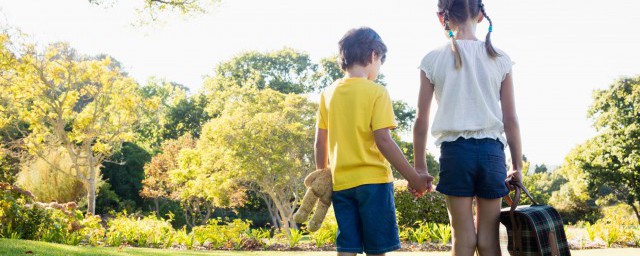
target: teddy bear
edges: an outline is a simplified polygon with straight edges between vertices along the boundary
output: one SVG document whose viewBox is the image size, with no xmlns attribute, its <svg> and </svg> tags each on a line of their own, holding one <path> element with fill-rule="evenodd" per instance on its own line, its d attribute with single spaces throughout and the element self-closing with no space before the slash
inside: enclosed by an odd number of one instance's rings
<svg viewBox="0 0 640 256">
<path fill-rule="evenodd" d="M 331 204 L 331 199 L 333 187 L 331 170 L 327 168 L 325 169 L 319 169 L 311 173 L 305 178 L 304 183 L 307 190 L 304 196 L 300 207 L 293 217 L 296 222 L 301 223 L 307 220 L 315 204 L 316 205 L 316 209 L 307 226 L 308 230 L 312 232 L 317 231 L 320 227 Z"/>
</svg>

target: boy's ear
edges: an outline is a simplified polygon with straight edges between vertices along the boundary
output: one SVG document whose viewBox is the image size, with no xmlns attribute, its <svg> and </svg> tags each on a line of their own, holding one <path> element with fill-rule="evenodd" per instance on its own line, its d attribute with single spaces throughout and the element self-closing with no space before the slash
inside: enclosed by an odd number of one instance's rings
<svg viewBox="0 0 640 256">
<path fill-rule="evenodd" d="M 371 54 L 370 59 L 370 63 L 375 63 L 376 60 L 378 56 L 377 55 L 375 51 L 372 51 Z"/>
<path fill-rule="evenodd" d="M 483 21 L 484 17 L 485 16 L 481 13 L 483 12 L 479 12 L 477 19 L 477 23 L 481 23 Z"/>
</svg>

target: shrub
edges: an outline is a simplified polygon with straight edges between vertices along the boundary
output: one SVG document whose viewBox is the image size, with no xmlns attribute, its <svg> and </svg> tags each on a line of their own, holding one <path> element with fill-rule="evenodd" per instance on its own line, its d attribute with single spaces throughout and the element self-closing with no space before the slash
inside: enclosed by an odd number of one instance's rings
<svg viewBox="0 0 640 256">
<path fill-rule="evenodd" d="M 192 231 L 193 239 L 201 245 L 208 243 L 209 247 L 215 249 L 225 247 L 237 249 L 243 248 L 246 242 L 249 238 L 251 221 L 246 221 L 238 219 L 235 219 L 231 222 L 224 224 L 220 218 L 208 220 L 207 225 L 194 227 Z"/>
<path fill-rule="evenodd" d="M 110 220 L 108 224 L 109 228 L 106 235 L 108 244 L 112 246 L 117 246 L 122 243 L 143 247 L 149 246 L 156 247 L 166 244 L 167 240 L 172 239 L 175 235 L 175 231 L 168 220 L 161 219 L 152 214 L 143 218 L 131 216 L 127 216 L 126 211 L 117 215 L 116 218 Z"/>
<path fill-rule="evenodd" d="M 290 249 L 296 247 L 299 243 L 303 236 L 302 230 L 294 229 L 289 229 L 288 240 Z"/>
<path fill-rule="evenodd" d="M 442 245 L 446 245 L 452 237 L 451 226 L 447 224 L 443 224 L 437 223 L 439 224 L 435 225 L 435 229 L 433 233 L 436 239 L 440 241 Z"/>
<path fill-rule="evenodd" d="M 417 223 L 429 222 L 432 223 L 449 223 L 447 210 L 443 195 L 439 193 L 428 193 L 424 196 L 415 200 L 414 200 L 413 195 L 407 192 L 407 182 L 404 180 L 397 180 L 394 185 L 395 202 L 399 226 L 416 227 Z"/>
<path fill-rule="evenodd" d="M 432 235 L 432 230 L 431 227 L 433 226 L 428 224 L 430 223 L 424 223 L 420 221 L 419 220 L 416 224 L 418 227 L 411 229 L 409 229 L 409 237 L 410 241 L 415 242 L 419 244 L 422 244 L 426 242 L 431 241 Z"/>
<path fill-rule="evenodd" d="M 337 235 L 337 223 L 333 209 L 331 208 L 328 212 L 325 218 L 321 227 L 316 231 L 310 234 L 312 240 L 317 247 L 321 247 L 325 245 L 334 243 Z"/>
</svg>

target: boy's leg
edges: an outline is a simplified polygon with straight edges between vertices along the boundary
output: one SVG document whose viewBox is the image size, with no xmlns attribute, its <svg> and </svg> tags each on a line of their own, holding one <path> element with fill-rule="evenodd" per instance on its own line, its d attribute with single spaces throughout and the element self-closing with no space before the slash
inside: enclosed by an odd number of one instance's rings
<svg viewBox="0 0 640 256">
<path fill-rule="evenodd" d="M 336 239 L 336 244 L 338 255 L 350 256 L 363 252 L 362 231 L 362 223 L 360 219 L 358 206 L 359 204 L 355 197 L 355 188 L 340 191 L 334 191 L 332 195 L 332 201 L 338 227 L 338 231 Z"/>
<path fill-rule="evenodd" d="M 386 183 L 382 184 L 369 184 L 358 187 L 357 193 L 357 197 L 360 203 L 360 217 L 362 221 L 363 236 L 364 252 L 368 255 L 384 255 L 385 253 L 397 250 L 401 248 L 398 229 L 394 199 L 393 183 Z"/>
<path fill-rule="evenodd" d="M 473 219 L 472 208 L 473 197 L 444 196 L 445 198 L 448 210 L 450 222 L 452 227 L 452 255 L 457 256 L 473 256 L 476 250 L 477 241 L 476 238 L 476 232 Z"/>
<path fill-rule="evenodd" d="M 501 209 L 501 198 L 495 199 L 491 199 L 477 198 L 477 212 L 476 216 L 477 220 L 477 245 L 480 256 L 488 256 L 501 255 L 499 240 L 499 220 Z"/>
</svg>

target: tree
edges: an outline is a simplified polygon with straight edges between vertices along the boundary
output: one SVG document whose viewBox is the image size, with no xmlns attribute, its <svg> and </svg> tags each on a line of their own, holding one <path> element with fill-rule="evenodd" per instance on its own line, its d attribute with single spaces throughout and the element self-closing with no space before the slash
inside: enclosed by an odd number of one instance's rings
<svg viewBox="0 0 640 256">
<path fill-rule="evenodd" d="M 576 147 L 565 157 L 565 161 L 562 166 L 552 173 L 561 177 L 560 186 L 559 190 L 553 191 L 548 201 L 550 205 L 554 206 L 565 218 L 575 221 L 582 219 L 588 218 L 596 212 L 595 198 L 589 192 L 589 184 L 591 179 L 591 175 L 585 171 L 585 163 L 589 162 L 591 149 L 597 145 L 588 142 Z"/>
<path fill-rule="evenodd" d="M 285 48 L 281 50 L 263 53 L 254 51 L 247 52 L 237 55 L 230 60 L 217 65 L 215 75 L 206 79 L 205 83 L 205 87 L 209 93 L 216 93 L 223 92 L 229 87 L 250 87 L 260 89 L 264 89 L 268 88 L 285 94 L 290 93 L 300 94 L 312 92 L 318 89 L 317 64 L 313 63 L 308 54 L 296 51 L 289 48 Z M 222 100 L 218 105 L 225 103 L 223 97 Z"/>
<path fill-rule="evenodd" d="M 205 110 L 207 102 L 206 97 L 201 93 L 191 96 L 188 95 L 189 89 L 183 85 L 155 78 L 151 78 L 141 90 L 144 98 L 154 103 L 156 107 L 143 112 L 141 119 L 141 124 L 136 132 L 140 135 L 138 141 L 145 149 L 153 154 L 158 153 L 159 149 L 164 141 L 171 139 L 176 139 L 186 134 L 190 134 L 196 138 L 199 138 L 201 127 L 210 117 Z"/>
<path fill-rule="evenodd" d="M 2 74 L 7 93 L 12 100 L 14 109 L 18 110 L 17 115 L 28 124 L 28 130 L 20 130 L 25 136 L 24 147 L 33 155 L 46 160 L 46 149 L 63 147 L 72 162 L 70 169 L 66 170 L 50 162 L 54 170 L 70 174 L 82 181 L 87 191 L 88 213 L 95 213 L 95 201 L 96 185 L 100 178 L 99 167 L 103 160 L 118 150 L 122 143 L 134 139 L 133 126 L 137 123 L 138 109 L 147 107 L 140 97 L 137 85 L 134 80 L 124 75 L 118 67 L 112 64 L 111 58 L 107 57 L 99 60 L 79 56 L 68 44 L 60 43 L 48 46 L 44 52 L 40 53 L 35 46 L 26 46 L 20 54 L 14 65 L 16 72 L 7 72 Z"/>
<path fill-rule="evenodd" d="M 543 173 L 548 171 L 548 170 L 547 166 L 543 163 L 544 164 L 538 165 L 536 164 L 534 169 L 534 173 Z"/>
<path fill-rule="evenodd" d="M 607 89 L 595 90 L 593 95 L 594 101 L 588 112 L 589 117 L 593 119 L 595 127 L 600 134 L 588 142 L 586 154 L 591 157 L 581 159 L 581 167 L 592 177 L 589 181 L 592 187 L 598 187 L 602 185 L 610 186 L 616 194 L 622 195 L 621 201 L 631 206 L 640 224 L 640 215 L 638 203 L 640 202 L 640 77 L 623 78 L 616 81 Z"/>
<path fill-rule="evenodd" d="M 162 14 L 169 13 L 177 13 L 181 15 L 186 15 L 203 14 L 212 9 L 214 5 L 220 2 L 220 0 L 141 0 L 142 7 L 135 10 L 142 16 L 141 18 L 149 19 L 153 22 L 158 20 Z M 117 2 L 117 0 L 88 0 L 90 4 L 101 5 L 108 5 Z M 141 23 L 146 23 L 146 20 L 141 20 Z"/>
<path fill-rule="evenodd" d="M 203 165 L 213 166 L 210 169 L 220 169 L 231 174 L 229 176 L 242 182 L 255 189 L 264 196 L 267 205 L 273 205 L 277 214 L 273 219 L 279 219 L 281 228 L 285 230 L 297 227 L 292 216 L 304 193 L 303 179 L 313 168 L 313 134 L 315 123 L 316 104 L 310 103 L 305 97 L 293 94 L 284 94 L 270 89 L 258 90 L 254 88 L 236 88 L 233 94 L 233 98 L 227 101 L 221 114 L 205 125 L 200 143 L 204 152 L 210 152 L 210 156 L 203 159 Z"/>
<path fill-rule="evenodd" d="M 109 161 L 105 161 L 101 169 L 102 176 L 109 185 L 109 189 L 111 189 L 115 195 L 121 199 L 123 206 L 127 206 L 129 211 L 143 205 L 143 201 L 140 195 L 142 188 L 142 181 L 144 178 L 144 165 L 151 160 L 150 154 L 144 149 L 135 144 L 129 142 L 125 142 L 119 151 L 110 157 Z M 103 211 L 102 213 L 108 213 Z"/>
</svg>

